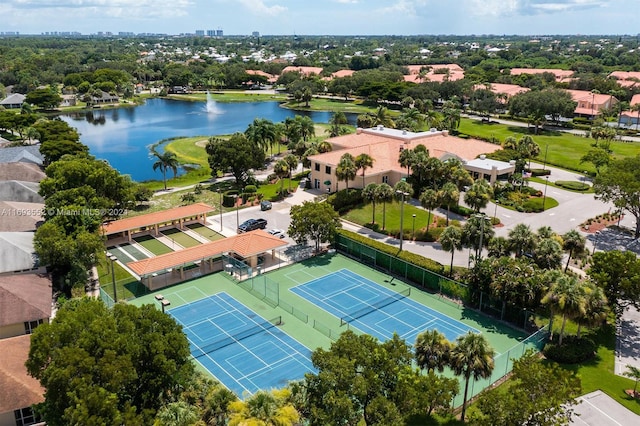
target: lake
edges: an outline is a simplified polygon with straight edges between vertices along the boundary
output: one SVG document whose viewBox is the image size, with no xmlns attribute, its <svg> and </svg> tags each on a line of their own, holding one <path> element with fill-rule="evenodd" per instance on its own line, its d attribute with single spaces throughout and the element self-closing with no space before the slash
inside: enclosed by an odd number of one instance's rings
<svg viewBox="0 0 640 426">
<path fill-rule="evenodd" d="M 176 137 L 208 136 L 244 132 L 249 124 L 256 118 L 265 118 L 275 123 L 296 115 L 307 115 L 315 122 L 327 123 L 331 116 L 332 112 L 298 111 L 281 108 L 278 102 L 232 103 L 210 103 L 208 108 L 206 102 L 192 102 L 162 99 L 148 99 L 144 105 L 103 110 L 99 109 L 78 113 L 61 115 L 60 118 L 79 131 L 81 142 L 88 146 L 91 154 L 98 158 L 107 160 L 113 167 L 122 173 L 130 175 L 134 181 L 162 180 L 162 173 L 151 168 L 154 162 L 149 153 L 149 146 L 164 139 Z M 347 114 L 348 119 L 355 124 L 356 114 Z"/>
</svg>

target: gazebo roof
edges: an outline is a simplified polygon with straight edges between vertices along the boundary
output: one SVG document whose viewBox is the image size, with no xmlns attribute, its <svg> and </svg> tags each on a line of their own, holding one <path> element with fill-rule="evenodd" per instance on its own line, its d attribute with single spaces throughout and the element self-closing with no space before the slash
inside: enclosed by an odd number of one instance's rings
<svg viewBox="0 0 640 426">
<path fill-rule="evenodd" d="M 133 230 L 148 226 L 152 226 L 156 224 L 166 223 L 171 221 L 208 213 L 214 211 L 214 208 L 204 203 L 197 203 L 189 205 L 133 217 L 117 220 L 104 224 L 102 228 L 104 235 L 110 235 L 129 230 Z"/>
<path fill-rule="evenodd" d="M 208 258 L 228 252 L 233 252 L 244 258 L 248 258 L 261 253 L 287 245 L 285 241 L 262 230 L 253 231 L 199 245 L 174 252 L 165 254 L 142 260 L 133 262 L 127 264 L 128 268 L 141 277 L 165 270 Z"/>
</svg>

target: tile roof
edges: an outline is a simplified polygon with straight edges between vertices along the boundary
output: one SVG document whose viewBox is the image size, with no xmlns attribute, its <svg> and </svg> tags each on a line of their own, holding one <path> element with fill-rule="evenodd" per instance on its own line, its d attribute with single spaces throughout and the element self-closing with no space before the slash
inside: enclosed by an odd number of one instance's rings
<svg viewBox="0 0 640 426">
<path fill-rule="evenodd" d="M 449 135 L 444 132 L 427 132 L 417 133 L 406 132 L 404 139 L 402 132 L 395 129 L 383 129 L 380 135 L 372 134 L 378 130 L 370 129 L 360 130 L 356 133 L 328 139 L 335 149 L 326 153 L 309 156 L 310 160 L 332 165 L 337 165 L 341 156 L 346 153 L 350 153 L 355 157 L 363 152 L 374 158 L 373 167 L 367 170 L 367 174 L 376 174 L 391 170 L 401 172 L 406 170 L 400 166 L 398 161 L 401 149 L 413 149 L 420 144 L 424 145 L 429 151 L 430 156 L 438 158 L 453 155 L 465 161 L 473 159 L 480 155 L 494 152 L 502 148 L 498 145 L 474 139 L 464 139 Z"/>
<path fill-rule="evenodd" d="M 318 67 L 300 66 L 287 66 L 282 70 L 281 75 L 287 72 L 298 72 L 303 75 L 308 76 L 312 74 L 319 75 L 320 75 L 323 69 L 323 68 Z"/>
<path fill-rule="evenodd" d="M 214 208 L 204 203 L 195 203 L 188 205 L 152 213 L 127 218 L 114 221 L 104 224 L 102 228 L 104 235 L 109 235 L 130 230 L 135 230 L 145 226 L 150 226 L 169 222 L 176 220 L 195 216 L 208 213 L 214 211 Z"/>
<path fill-rule="evenodd" d="M 0 105 L 20 105 L 25 101 L 26 97 L 25 95 L 17 93 L 15 93 L 8 96 L 0 101 Z"/>
<path fill-rule="evenodd" d="M 0 201 L 13 201 L 31 203 L 44 203 L 44 198 L 38 193 L 39 189 L 39 183 L 19 181 L 11 180 L 7 181 L 0 181 Z"/>
<path fill-rule="evenodd" d="M 0 353 L 2 353 L 2 361 L 0 364 L 0 413 L 11 413 L 15 410 L 25 408 L 44 401 L 44 390 L 40 385 L 39 381 L 28 374 L 25 365 L 28 355 L 30 347 L 30 335 L 24 335 L 0 340 Z"/>
<path fill-rule="evenodd" d="M 16 274 L 14 275 L 0 275 L 0 326 L 3 326 L 41 319 L 50 318 L 51 314 L 52 298 L 52 285 L 49 277 L 41 274 Z"/>
<path fill-rule="evenodd" d="M 341 78 L 353 75 L 355 71 L 353 70 L 343 69 L 345 70 L 340 70 L 333 73 L 330 75 L 334 78 Z"/>
<path fill-rule="evenodd" d="M 44 204 L 36 203 L 29 203 L 6 201 L 0 201 L 0 214 L 5 217 L 0 222 L 0 232 L 17 232 L 34 231 L 44 220 L 41 215 L 44 208 Z"/>
<path fill-rule="evenodd" d="M 529 91 L 531 89 L 516 85 L 512 84 L 490 83 L 490 89 L 493 93 L 498 94 L 505 94 L 509 97 L 513 96 L 520 93 Z M 475 90 L 485 88 L 485 85 L 476 85 L 474 88 Z"/>
<path fill-rule="evenodd" d="M 32 182 L 39 182 L 47 176 L 37 164 L 18 162 L 11 162 L 9 163 L 0 163 L 0 181 L 9 180 Z"/>
<path fill-rule="evenodd" d="M 640 94 L 634 94 L 630 102 L 630 106 L 637 105 L 635 104 L 640 104 Z"/>
<path fill-rule="evenodd" d="M 10 147 L 0 149 L 0 163 L 24 162 L 42 165 L 43 163 L 43 157 L 40 153 L 39 146 L 33 145 L 28 146 Z"/>
<path fill-rule="evenodd" d="M 174 252 L 142 260 L 129 263 L 127 265 L 131 270 L 141 277 L 170 268 L 178 267 L 192 262 L 212 257 L 227 252 L 233 252 L 245 258 L 287 245 L 287 242 L 262 230 L 253 231 L 199 245 Z"/>
<path fill-rule="evenodd" d="M 524 68 L 512 68 L 509 74 L 514 76 L 524 74 L 535 75 L 539 74 L 548 73 L 554 74 L 558 81 L 572 77 L 575 72 L 570 70 L 552 69 L 546 69 Z"/>
<path fill-rule="evenodd" d="M 33 232 L 0 232 L 0 273 L 18 271 L 32 269 L 37 267 L 38 263 L 33 244 Z"/>
<path fill-rule="evenodd" d="M 609 77 L 612 77 L 618 80 L 625 81 L 630 81 L 634 83 L 634 84 L 640 81 L 640 72 L 634 71 L 614 71 L 609 74 Z"/>
</svg>

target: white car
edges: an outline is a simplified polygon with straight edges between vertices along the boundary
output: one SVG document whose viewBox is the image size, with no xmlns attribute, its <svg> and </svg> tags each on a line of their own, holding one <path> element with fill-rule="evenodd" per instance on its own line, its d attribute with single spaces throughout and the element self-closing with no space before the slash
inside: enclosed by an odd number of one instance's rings
<svg viewBox="0 0 640 426">
<path fill-rule="evenodd" d="M 285 238 L 285 235 L 283 230 L 277 229 L 272 229 L 268 231 L 268 233 L 274 236 L 276 236 L 282 239 Z"/>
</svg>

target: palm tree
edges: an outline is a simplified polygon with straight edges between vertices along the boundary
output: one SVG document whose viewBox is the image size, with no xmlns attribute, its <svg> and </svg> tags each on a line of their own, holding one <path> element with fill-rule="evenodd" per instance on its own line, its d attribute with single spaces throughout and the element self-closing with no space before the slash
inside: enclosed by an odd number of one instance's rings
<svg viewBox="0 0 640 426">
<path fill-rule="evenodd" d="M 512 136 L 507 136 L 509 137 L 506 137 L 502 144 L 503 149 L 510 149 L 516 151 L 518 147 L 518 142 L 516 138 Z"/>
<path fill-rule="evenodd" d="M 459 227 L 455 226 L 447 226 L 444 230 L 440 236 L 439 240 L 444 250 L 451 252 L 451 261 L 450 266 L 449 275 L 451 278 L 453 271 L 453 265 L 454 255 L 456 250 L 461 250 L 463 246 L 462 241 L 462 231 Z"/>
<path fill-rule="evenodd" d="M 465 193 L 464 198 L 465 203 L 468 205 L 477 213 L 483 208 L 485 208 L 493 195 L 493 190 L 487 181 L 483 179 L 477 179 Z"/>
<path fill-rule="evenodd" d="M 274 166 L 274 172 L 280 180 L 281 184 L 280 191 L 280 196 L 284 196 L 283 188 L 284 182 L 284 178 L 290 175 L 290 170 L 289 165 L 287 161 L 283 159 L 278 160 Z"/>
<path fill-rule="evenodd" d="M 564 272 L 566 272 L 570 263 L 573 254 L 582 252 L 585 248 L 586 240 L 578 231 L 574 230 L 570 230 L 562 236 L 563 243 L 562 247 L 564 250 L 569 252 L 568 259 L 565 267 Z"/>
<path fill-rule="evenodd" d="M 449 357 L 453 344 L 441 333 L 435 329 L 424 331 L 418 335 L 414 346 L 416 363 L 421 369 L 425 369 L 429 372 L 435 372 L 435 369 L 442 373 L 449 362 Z"/>
<path fill-rule="evenodd" d="M 236 401 L 230 404 L 229 407 L 231 414 L 231 418 L 228 424 L 230 426 L 255 425 L 295 425 L 300 419 L 300 415 L 290 402 L 291 396 L 291 390 L 285 389 L 274 390 L 270 392 L 262 390 L 259 391 L 244 401 Z"/>
<path fill-rule="evenodd" d="M 389 113 L 388 109 L 383 106 L 379 106 L 374 114 L 374 118 L 373 122 L 374 126 L 382 125 L 386 127 L 393 128 L 394 126 L 394 122 Z"/>
<path fill-rule="evenodd" d="M 355 158 L 349 153 L 344 153 L 341 157 L 336 168 L 335 174 L 338 180 L 343 180 L 345 181 L 347 193 L 348 193 L 348 181 L 354 179 L 356 175 L 357 171 L 357 167 L 355 163 Z"/>
<path fill-rule="evenodd" d="M 322 153 L 331 152 L 332 150 L 332 144 L 325 140 L 318 143 L 316 147 L 318 152 L 318 153 Z"/>
<path fill-rule="evenodd" d="M 295 120 L 299 122 L 299 127 L 300 135 L 304 141 L 313 136 L 315 136 L 315 125 L 313 121 L 310 117 L 302 116 L 296 116 Z"/>
<path fill-rule="evenodd" d="M 432 189 L 427 189 L 420 195 L 419 200 L 423 208 L 427 209 L 428 213 L 427 228 L 428 233 L 431 222 L 431 214 L 432 210 L 440 205 L 440 200 L 439 193 Z"/>
<path fill-rule="evenodd" d="M 494 368 L 494 362 L 493 358 L 495 353 L 483 335 L 470 332 L 465 335 L 458 337 L 455 345 L 451 351 L 450 364 L 452 369 L 456 375 L 462 375 L 465 380 L 465 386 L 461 416 L 462 423 L 464 421 L 467 401 L 469 382 L 472 375 L 475 381 L 481 378 L 489 378 Z"/>
<path fill-rule="evenodd" d="M 293 172 L 297 169 L 298 165 L 298 159 L 295 155 L 291 154 L 287 154 L 283 159 L 287 164 L 289 169 L 289 176 L 288 174 L 289 180 L 289 193 L 291 190 L 291 184 L 292 176 Z"/>
<path fill-rule="evenodd" d="M 586 314 L 586 303 L 584 295 L 577 277 L 559 273 L 553 276 L 555 279 L 546 295 L 542 298 L 541 303 L 544 305 L 549 305 L 552 315 L 562 315 L 562 323 L 559 340 L 559 345 L 562 345 L 565 327 L 567 319 L 578 317 Z M 552 331 L 551 340 L 553 337 L 553 329 Z"/>
<path fill-rule="evenodd" d="M 382 230 L 384 230 L 386 225 L 386 203 L 393 198 L 394 191 L 392 187 L 386 183 L 383 183 L 377 186 L 376 195 L 378 200 L 383 202 L 383 213 Z"/>
<path fill-rule="evenodd" d="M 156 415 L 156 418 L 162 426 L 189 426 L 194 424 L 199 418 L 198 409 L 184 401 L 179 401 L 177 402 L 173 402 L 168 404 L 159 410 Z"/>
<path fill-rule="evenodd" d="M 536 244 L 536 237 L 528 225 L 521 223 L 515 226 L 508 234 L 509 244 L 517 259 L 523 255 L 523 254 L 532 252 Z"/>
<path fill-rule="evenodd" d="M 488 246 L 488 256 L 498 258 L 503 257 L 510 256 L 511 251 L 510 247 L 509 242 L 506 238 L 499 236 L 490 239 Z"/>
<path fill-rule="evenodd" d="M 372 204 L 372 224 L 375 224 L 375 204 L 378 196 L 377 192 L 378 188 L 378 184 L 374 183 L 370 183 L 363 189 L 362 194 L 363 198 L 371 202 Z"/>
<path fill-rule="evenodd" d="M 628 377 L 635 380 L 635 382 L 633 391 L 634 399 L 636 396 L 636 392 L 638 384 L 640 380 L 640 368 L 630 365 L 626 365 L 627 371 L 623 372 L 624 376 Z"/>
<path fill-rule="evenodd" d="M 265 151 L 271 148 L 271 153 L 273 156 L 273 145 L 277 139 L 277 134 L 275 124 L 269 120 L 261 118 L 255 118 L 245 131 L 245 135 L 249 141 L 256 143 Z"/>
<path fill-rule="evenodd" d="M 345 124 L 349 124 L 345 114 L 341 110 L 333 113 L 331 119 L 330 117 L 329 123 L 330 127 L 326 131 L 330 137 L 336 137 L 346 133 L 349 130 L 347 130 L 341 126 Z"/>
<path fill-rule="evenodd" d="M 413 150 L 407 149 L 405 149 L 400 153 L 399 158 L 399 163 L 402 167 L 406 167 L 407 171 L 407 178 L 410 174 L 410 169 L 411 167 L 414 163 L 415 154 Z"/>
<path fill-rule="evenodd" d="M 579 339 L 581 335 L 581 329 L 583 325 L 588 327 L 593 326 L 597 326 L 603 323 L 606 319 L 609 313 L 609 310 L 606 297 L 603 289 L 591 281 L 583 281 L 581 287 L 585 301 L 585 314 L 578 317 L 574 320 L 578 323 L 577 336 Z"/>
<path fill-rule="evenodd" d="M 237 400 L 237 396 L 231 391 L 221 385 L 218 385 L 209 392 L 205 398 L 203 410 L 202 419 L 207 425 L 223 425 L 227 423 L 229 412 L 228 405 Z"/>
<path fill-rule="evenodd" d="M 533 257 L 534 261 L 540 268 L 547 269 L 558 269 L 561 267 L 562 259 L 562 246 L 558 241 L 552 238 L 546 238 L 538 241 Z"/>
<path fill-rule="evenodd" d="M 362 170 L 363 188 L 365 187 L 365 173 L 366 169 L 372 167 L 375 160 L 369 155 L 365 153 L 361 153 L 356 157 L 354 161 L 357 169 Z"/>
<path fill-rule="evenodd" d="M 169 151 L 165 151 L 160 153 L 154 148 L 152 148 L 151 153 L 157 160 L 153 165 L 153 169 L 155 172 L 158 168 L 163 174 L 164 189 L 167 190 L 166 171 L 169 169 L 173 171 L 174 178 L 175 178 L 179 164 L 175 153 Z"/>
<path fill-rule="evenodd" d="M 531 158 L 540 155 L 540 146 L 536 143 L 534 141 L 532 137 L 528 135 L 524 135 L 518 142 L 517 150 L 523 158 L 528 160 L 530 170 L 531 166 Z"/>
<path fill-rule="evenodd" d="M 450 211 L 451 205 L 457 204 L 460 197 L 460 193 L 458 188 L 455 184 L 451 182 L 446 182 L 442 187 L 439 192 L 439 197 L 442 202 L 447 206 L 447 210 L 446 225 L 449 226 L 449 221 Z"/>
</svg>

